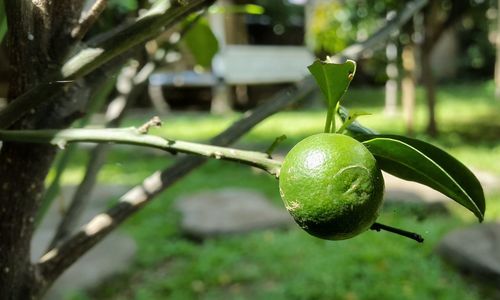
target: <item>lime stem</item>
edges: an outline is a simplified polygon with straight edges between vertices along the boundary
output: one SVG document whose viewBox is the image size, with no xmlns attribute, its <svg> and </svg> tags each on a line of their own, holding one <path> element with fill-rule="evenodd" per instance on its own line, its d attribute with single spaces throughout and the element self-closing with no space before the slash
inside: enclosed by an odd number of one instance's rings
<svg viewBox="0 0 500 300">
<path fill-rule="evenodd" d="M 424 243 L 424 238 L 420 235 L 419 234 L 407 231 L 397 228 L 378 223 L 374 223 L 370 228 L 372 230 L 378 231 L 383 230 L 403 236 L 414 240 L 420 243 Z"/>
<path fill-rule="evenodd" d="M 327 133 L 333 132 L 331 130 L 332 120 L 334 120 L 334 113 L 330 106 L 327 112 L 327 116 L 325 124 L 324 132 Z"/>
</svg>

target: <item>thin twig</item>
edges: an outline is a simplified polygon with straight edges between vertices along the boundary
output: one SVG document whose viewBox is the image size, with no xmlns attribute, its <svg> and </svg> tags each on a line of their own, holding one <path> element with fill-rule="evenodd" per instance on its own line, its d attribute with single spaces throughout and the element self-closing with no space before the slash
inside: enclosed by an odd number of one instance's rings
<svg viewBox="0 0 500 300">
<path fill-rule="evenodd" d="M 29 90 L 9 104 L 0 111 L 0 128 L 2 129 L 7 128 L 30 110 L 35 108 L 41 103 L 46 103 L 55 99 L 57 95 L 62 93 L 63 88 L 68 86 L 74 82 L 72 81 L 55 81 L 44 84 L 41 84 Z"/>
<path fill-rule="evenodd" d="M 96 0 L 88 12 L 85 13 L 75 28 L 71 32 L 72 37 L 77 40 L 81 40 L 92 26 L 97 20 L 101 14 L 105 9 L 107 5 L 108 0 Z"/>
<path fill-rule="evenodd" d="M 275 139 L 273 142 L 265 152 L 267 154 L 268 158 L 272 158 L 272 154 L 278 145 L 282 143 L 283 141 L 287 139 L 287 136 L 283 134 L 283 135 L 280 136 L 275 138 Z"/>
<path fill-rule="evenodd" d="M 157 116 L 152 117 L 152 118 L 137 129 L 139 133 L 143 134 L 147 134 L 148 133 L 150 128 L 158 127 L 162 126 L 162 122 L 158 116 Z"/>
<path fill-rule="evenodd" d="M 420 243 L 424 243 L 424 238 L 420 235 L 419 234 L 407 231 L 397 228 L 378 223 L 374 223 L 370 228 L 372 230 L 379 231 L 383 230 L 396 234 L 409 238 L 416 241 Z"/>
<path fill-rule="evenodd" d="M 279 176 L 280 162 L 268 158 L 268 154 L 258 152 L 242 150 L 177 140 L 163 138 L 159 136 L 145 134 L 144 128 L 138 128 L 132 127 L 130 128 L 80 129 L 50 130 L 0 130 L 0 140 L 7 141 L 25 142 L 34 143 L 48 143 L 63 148 L 69 143 L 82 142 L 109 143 L 126 144 L 156 148 L 175 154 L 179 152 L 196 155 L 237 162 L 260 168 L 277 177 Z M 156 122 L 149 121 L 148 125 Z"/>
<path fill-rule="evenodd" d="M 197 11 L 213 3 L 215 0 L 184 0 L 182 5 L 174 1 L 171 6 L 169 1 L 162 0 L 157 2 L 155 6 L 136 20 L 134 23 L 115 33 L 108 38 L 80 51 L 66 62 L 61 69 L 62 78 L 69 79 L 77 78 L 85 75 L 120 53 L 137 45 L 152 39 L 165 30 L 166 27 L 170 27 L 178 22 L 194 11 Z"/>
<path fill-rule="evenodd" d="M 424 7 L 428 2 L 428 0 L 416 0 L 411 2 L 408 2 L 404 9 L 393 18 L 386 23 L 383 27 L 364 41 L 353 44 L 344 49 L 340 54 L 333 56 L 333 59 L 337 59 L 346 58 L 354 60 L 358 59 L 367 49 L 374 50 L 378 46 L 382 46 L 384 41 L 386 41 L 391 35 L 393 33 L 404 25 L 414 15 Z"/>
</svg>

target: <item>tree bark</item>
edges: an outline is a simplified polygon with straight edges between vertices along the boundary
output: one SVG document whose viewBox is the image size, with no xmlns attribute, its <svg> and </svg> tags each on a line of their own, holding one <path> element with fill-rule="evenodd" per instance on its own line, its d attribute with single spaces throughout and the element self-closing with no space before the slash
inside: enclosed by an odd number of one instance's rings
<svg viewBox="0 0 500 300">
<path fill-rule="evenodd" d="M 415 103 L 415 89 L 415 58 L 414 47 L 413 43 L 408 45 L 404 46 L 402 54 L 403 75 L 402 84 L 402 98 L 403 112 L 406 128 L 406 133 L 410 136 L 414 134 L 414 125 Z"/>
<path fill-rule="evenodd" d="M 44 180 L 49 169 L 55 153 L 54 147 L 47 145 L 4 143 L 0 152 L 0 299 L 35 299 L 39 296 L 41 280 L 30 259 L 30 243 L 34 228 L 34 220 L 44 188 Z M 63 28 L 69 28 L 80 13 L 81 7 L 77 5 L 80 1 L 73 1 L 71 5 L 62 5 L 62 1 L 40 1 L 10 0 L 5 2 L 9 29 L 7 38 L 9 59 L 12 70 L 9 85 L 9 99 L 13 99 L 42 82 L 49 71 L 57 68 L 58 62 L 68 49 L 70 43 L 65 40 L 66 33 Z M 11 128 L 24 129 L 40 128 L 55 120 L 43 120 L 47 107 L 33 110 L 25 117 L 14 124 Z M 53 18 L 52 13 L 57 13 L 59 18 Z M 57 46 L 51 42 L 55 40 L 59 41 Z"/>
<path fill-rule="evenodd" d="M 430 136 L 436 136 L 438 133 L 436 118 L 435 108 L 436 104 L 435 80 L 432 69 L 431 58 L 431 52 L 429 48 L 423 47 L 421 54 L 421 58 L 422 80 L 423 84 L 426 91 L 427 104 L 428 112 L 428 121 L 426 131 Z"/>
<path fill-rule="evenodd" d="M 397 64 L 398 52 L 397 46 L 395 41 L 389 41 L 386 46 L 386 57 L 387 59 L 386 72 L 388 79 L 385 85 L 385 102 L 384 113 L 388 116 L 395 116 L 398 112 L 397 101 L 398 103 L 398 85 L 399 77 Z"/>
<path fill-rule="evenodd" d="M 497 3 L 497 9 L 496 30 L 496 34 L 495 43 L 496 51 L 495 72 L 495 96 L 497 100 L 500 100 L 500 14 L 498 11 L 500 8 L 500 0 L 498 0 Z"/>
<path fill-rule="evenodd" d="M 470 1 L 453 1 L 451 8 L 447 10 L 443 9 L 442 1 L 431 1 L 424 11 L 424 39 L 421 45 L 421 68 L 422 72 L 421 77 L 423 83 L 426 90 L 429 116 L 428 117 L 428 123 L 426 131 L 429 135 L 434 136 L 438 135 L 438 130 L 435 112 L 436 99 L 435 92 L 435 81 L 431 66 L 431 57 L 432 51 L 444 32 L 467 13 L 471 6 Z"/>
</svg>

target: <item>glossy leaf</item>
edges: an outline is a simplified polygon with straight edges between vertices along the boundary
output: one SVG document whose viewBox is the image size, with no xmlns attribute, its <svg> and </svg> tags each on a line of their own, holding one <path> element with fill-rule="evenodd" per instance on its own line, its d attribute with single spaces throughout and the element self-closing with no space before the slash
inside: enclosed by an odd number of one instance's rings
<svg viewBox="0 0 500 300">
<path fill-rule="evenodd" d="M 355 73 L 356 68 L 356 64 L 353 60 L 348 60 L 344 63 L 338 64 L 332 62 L 328 60 L 324 61 L 317 60 L 311 65 L 307 67 L 315 79 L 326 99 L 329 107 L 335 108 L 345 93 Z"/>
<path fill-rule="evenodd" d="M 360 111 L 353 111 L 355 112 L 351 112 L 345 117 L 347 118 L 343 118 L 343 123 L 342 125 L 337 132 L 338 133 L 342 133 L 350 126 L 355 122 L 356 122 L 356 119 L 361 116 L 371 115 L 371 113 Z"/>
<path fill-rule="evenodd" d="M 351 114 L 348 109 L 342 106 L 340 106 L 338 112 L 339 115 L 344 123 L 347 124 L 346 128 L 350 135 L 354 136 L 359 135 L 369 135 L 376 134 L 376 132 L 360 124 L 357 120 L 352 120 L 348 125 L 347 123 L 349 118 Z"/>
<path fill-rule="evenodd" d="M 403 179 L 418 182 L 434 189 L 444 194 L 465 207 L 475 214 L 480 222 L 484 219 L 485 201 L 483 190 L 478 180 L 472 172 L 464 165 L 449 154 L 442 150 L 428 143 L 418 140 L 396 135 L 366 135 L 364 136 L 357 136 L 374 155 L 382 169 L 387 172 Z"/>
<path fill-rule="evenodd" d="M 324 132 L 336 132 L 335 119 L 335 112 L 353 77 L 356 69 L 356 64 L 353 60 L 348 60 L 344 63 L 338 64 L 332 62 L 328 57 L 326 61 L 322 61 L 318 60 L 308 67 L 309 70 L 315 79 L 326 99 L 328 108 Z"/>
</svg>

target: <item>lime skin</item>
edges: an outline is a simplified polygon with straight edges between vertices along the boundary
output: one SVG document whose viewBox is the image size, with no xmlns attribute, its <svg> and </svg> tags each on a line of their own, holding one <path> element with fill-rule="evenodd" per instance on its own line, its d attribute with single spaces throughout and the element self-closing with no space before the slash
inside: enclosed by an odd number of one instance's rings
<svg viewBox="0 0 500 300">
<path fill-rule="evenodd" d="M 384 183 L 381 172 L 374 157 L 363 144 L 346 135 L 329 133 L 319 133 L 306 138 L 295 145 L 285 158 L 280 171 L 279 184 L 280 194 L 285 206 L 298 225 L 311 235 L 324 239 L 335 240 L 341 240 L 353 237 L 367 230 L 376 220 L 383 201 Z"/>
</svg>

